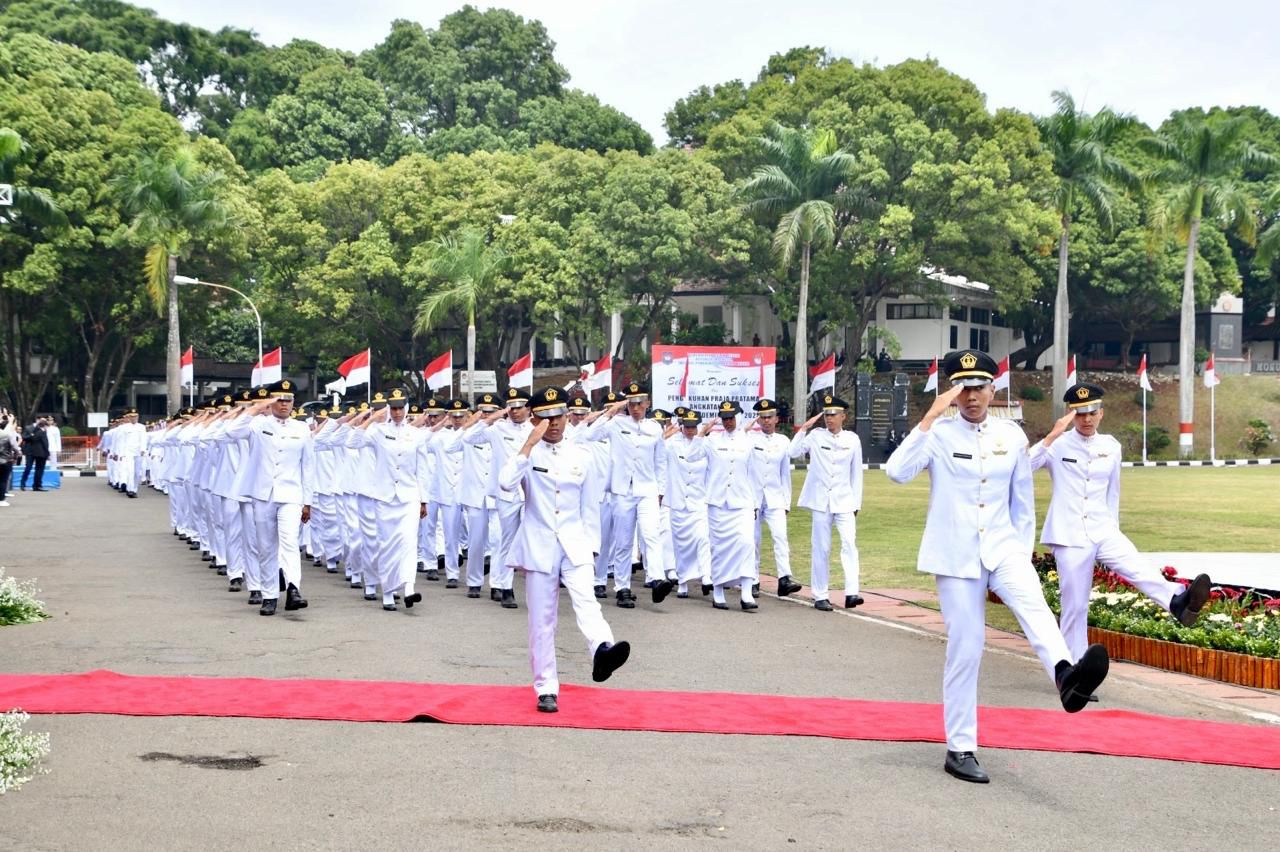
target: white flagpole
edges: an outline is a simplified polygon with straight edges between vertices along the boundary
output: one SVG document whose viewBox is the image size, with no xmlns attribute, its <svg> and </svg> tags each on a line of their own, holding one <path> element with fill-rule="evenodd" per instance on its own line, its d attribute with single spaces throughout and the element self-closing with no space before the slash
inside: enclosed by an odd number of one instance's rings
<svg viewBox="0 0 1280 852">
<path fill-rule="evenodd" d="M 366 382 L 366 391 L 367 403 L 371 403 L 371 389 L 372 381 L 371 358 L 371 346 L 367 351 L 369 358 L 369 378 Z"/>
<path fill-rule="evenodd" d="M 534 385 L 533 346 L 534 339 L 531 335 L 530 342 L 530 379 L 529 390 L 532 395 Z"/>
<path fill-rule="evenodd" d="M 1216 420 L 1215 411 L 1216 389 L 1216 371 L 1215 373 L 1215 384 L 1210 388 L 1211 394 L 1211 405 L 1210 428 L 1211 437 L 1210 458 L 1211 463 L 1216 462 Z"/>
<path fill-rule="evenodd" d="M 1142 409 L 1143 413 L 1142 432 L 1142 460 L 1145 465 L 1147 461 L 1147 392 L 1144 386 L 1142 390 Z"/>
</svg>

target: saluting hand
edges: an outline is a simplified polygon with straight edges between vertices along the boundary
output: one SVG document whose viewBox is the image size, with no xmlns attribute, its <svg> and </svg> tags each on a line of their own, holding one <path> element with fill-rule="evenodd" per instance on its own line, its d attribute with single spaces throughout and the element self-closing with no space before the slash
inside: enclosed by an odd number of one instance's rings
<svg viewBox="0 0 1280 852">
<path fill-rule="evenodd" d="M 527 457 L 531 451 L 543 438 L 549 427 L 549 420 L 545 419 L 540 419 L 535 425 L 526 441 L 521 454 Z"/>
<path fill-rule="evenodd" d="M 670 423 L 663 431 L 663 440 L 668 439 L 679 431 L 679 426 Z"/>
<path fill-rule="evenodd" d="M 808 419 L 800 428 L 801 431 L 806 431 L 813 427 L 823 417 L 823 413 L 820 411 Z"/>
<path fill-rule="evenodd" d="M 1064 416 L 1058 419 L 1050 431 L 1043 440 L 1044 447 L 1048 447 L 1055 440 L 1063 434 L 1072 425 L 1075 415 L 1074 411 L 1068 411 Z"/>
<path fill-rule="evenodd" d="M 937 397 L 922 419 L 921 424 L 925 428 L 945 412 L 954 402 L 964 389 L 963 385 L 956 384 Z"/>
</svg>

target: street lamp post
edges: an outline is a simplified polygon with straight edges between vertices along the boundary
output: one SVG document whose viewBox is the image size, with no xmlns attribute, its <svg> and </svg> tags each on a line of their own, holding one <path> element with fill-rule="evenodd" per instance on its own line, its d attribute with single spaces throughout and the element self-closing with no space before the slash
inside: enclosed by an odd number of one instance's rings
<svg viewBox="0 0 1280 852">
<path fill-rule="evenodd" d="M 263 355 L 262 321 L 258 310 L 251 299 L 243 292 L 235 288 L 223 284 L 205 281 L 195 278 L 182 275 L 174 275 L 175 284 L 182 286 L 189 285 L 199 285 L 228 290 L 244 298 L 253 311 L 257 324 L 258 352 L 258 365 L 261 366 Z"/>
</svg>

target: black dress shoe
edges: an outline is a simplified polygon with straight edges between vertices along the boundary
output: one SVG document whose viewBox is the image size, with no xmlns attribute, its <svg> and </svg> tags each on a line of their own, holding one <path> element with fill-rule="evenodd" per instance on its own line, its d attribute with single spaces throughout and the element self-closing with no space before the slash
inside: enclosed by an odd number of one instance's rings
<svg viewBox="0 0 1280 852">
<path fill-rule="evenodd" d="M 133 499 L 137 499 L 137 495 L 138 496 L 136 492 L 127 492 L 127 494 L 128 498 Z M 38 490 L 42 490 L 44 489 L 40 489 Z"/>
<path fill-rule="evenodd" d="M 741 609 L 745 611 L 754 611 L 759 609 L 759 604 L 753 601 L 740 601 Z"/>
<path fill-rule="evenodd" d="M 250 591 L 247 603 L 250 605 L 260 605 L 263 603 L 263 599 L 261 591 Z"/>
<path fill-rule="evenodd" d="M 378 595 L 374 592 L 365 592 L 363 598 L 367 601 L 374 601 L 378 599 Z"/>
<path fill-rule="evenodd" d="M 676 597 L 680 599 L 687 599 L 689 596 L 688 592 L 677 592 Z"/>
<path fill-rule="evenodd" d="M 220 576 L 227 576 L 227 566 L 223 565 L 224 566 L 217 566 L 217 574 Z"/>
<path fill-rule="evenodd" d="M 833 611 L 833 607 L 829 600 L 824 599 L 814 601 L 815 609 L 826 612 Z"/>
<path fill-rule="evenodd" d="M 441 572 L 445 571 L 445 557 L 441 555 L 437 557 L 436 570 Z"/>
<path fill-rule="evenodd" d="M 288 584 L 287 583 L 282 569 L 278 573 L 278 590 L 282 592 L 286 590 Z"/>
<path fill-rule="evenodd" d="M 259 613 L 261 616 L 271 616 L 275 614 L 277 607 L 277 599 L 263 599 Z"/>
<path fill-rule="evenodd" d="M 625 589 L 617 591 L 616 598 L 616 605 L 621 608 L 635 608 L 635 601 L 630 589 Z"/>
<path fill-rule="evenodd" d="M 752 589 L 752 595 L 757 597 L 760 593 L 760 585 L 758 582 L 753 584 Z"/>
<path fill-rule="evenodd" d="M 656 582 L 652 588 L 652 599 L 655 604 L 661 603 L 669 594 L 675 588 L 675 584 L 665 578 Z"/>
<path fill-rule="evenodd" d="M 239 592 L 243 590 L 244 584 L 243 578 L 234 578 L 230 580 L 228 591 L 231 592 Z"/>
<path fill-rule="evenodd" d="M 487 575 L 490 573 L 490 567 L 491 557 L 485 555 L 483 565 L 484 574 Z"/>
<path fill-rule="evenodd" d="M 299 589 L 295 586 L 291 584 L 287 587 L 285 609 L 288 611 L 303 609 L 307 608 L 308 604 L 307 600 L 301 596 Z"/>
<path fill-rule="evenodd" d="M 784 597 L 800 590 L 804 587 L 797 582 L 790 576 L 779 577 L 777 595 Z"/>
<path fill-rule="evenodd" d="M 405 608 L 411 608 L 422 600 L 422 596 L 421 593 L 415 592 L 404 597 Z"/>
<path fill-rule="evenodd" d="M 856 607 L 865 603 L 864 599 L 859 595 L 846 595 L 844 605 L 845 609 L 851 609 Z"/>
<path fill-rule="evenodd" d="M 481 596 L 481 586 L 468 586 L 467 597 L 477 599 Z"/>
<path fill-rule="evenodd" d="M 948 750 L 944 767 L 947 773 L 961 780 L 973 783 L 989 783 L 989 777 L 979 765 L 973 752 L 956 752 Z"/>
<path fill-rule="evenodd" d="M 597 648 L 593 658 L 593 682 L 604 682 L 629 659 L 630 647 L 627 641 L 620 641 L 616 643 L 604 643 Z"/>
<path fill-rule="evenodd" d="M 1074 666 L 1064 661 L 1058 663 L 1055 679 L 1059 690 L 1061 701 L 1065 710 L 1070 713 L 1081 711 L 1089 702 L 1089 698 L 1106 677 L 1109 669 L 1109 658 L 1105 647 L 1099 644 L 1094 644 L 1089 646 Z"/>
<path fill-rule="evenodd" d="M 394 602 L 389 604 L 385 603 L 381 607 L 386 611 L 397 611 L 398 607 Z"/>
<path fill-rule="evenodd" d="M 607 598 L 607 590 L 605 585 L 596 585 L 593 587 L 594 595 L 597 599 L 602 599 Z"/>
<path fill-rule="evenodd" d="M 201 548 L 199 543 L 193 540 L 189 539 L 190 543 L 189 546 L 189 550 L 200 550 Z"/>
<path fill-rule="evenodd" d="M 500 600 L 500 590 L 495 588 L 491 587 L 490 592 L 490 597 L 491 601 L 496 601 Z"/>
<path fill-rule="evenodd" d="M 503 589 L 500 594 L 501 608 L 514 609 L 518 608 L 518 604 L 514 596 L 514 591 L 511 589 Z"/>
<path fill-rule="evenodd" d="M 205 561 L 207 562 L 213 560 L 213 556 L 211 555 L 209 551 L 201 551 L 201 561 Z"/>
<path fill-rule="evenodd" d="M 428 569 L 426 567 L 424 561 L 418 561 L 416 569 L 417 573 L 426 573 Z"/>
<path fill-rule="evenodd" d="M 313 567 L 320 567 L 324 565 L 324 561 L 318 557 L 313 559 Z"/>
<path fill-rule="evenodd" d="M 702 595 L 706 596 L 710 595 L 713 590 L 713 585 L 704 583 L 701 586 Z"/>
<path fill-rule="evenodd" d="M 728 608 L 727 602 L 717 602 L 713 601 L 712 604 L 713 608 L 720 610 L 727 610 Z"/>
<path fill-rule="evenodd" d="M 558 713 L 557 696 L 553 694 L 538 695 L 537 704 L 537 711 L 545 713 Z"/>
<path fill-rule="evenodd" d="M 446 582 L 446 589 L 457 589 L 459 586 L 458 580 L 455 578 L 449 578 Z"/>
<path fill-rule="evenodd" d="M 337 562 L 326 565 L 326 572 L 332 574 L 338 573 L 339 569 Z"/>
<path fill-rule="evenodd" d="M 1184 627 L 1190 627 L 1195 624 L 1203 607 L 1209 598 L 1211 590 L 1211 580 L 1207 574 L 1199 574 L 1190 585 L 1171 599 L 1170 606 L 1170 612 Z"/>
<path fill-rule="evenodd" d="M 426 580 L 439 582 L 439 576 L 438 569 L 433 568 L 426 570 Z"/>
</svg>

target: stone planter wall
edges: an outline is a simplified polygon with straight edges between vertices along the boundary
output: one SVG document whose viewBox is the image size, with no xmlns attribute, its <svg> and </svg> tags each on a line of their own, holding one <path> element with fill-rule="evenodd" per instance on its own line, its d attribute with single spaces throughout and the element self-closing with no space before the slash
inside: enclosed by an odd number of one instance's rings
<svg viewBox="0 0 1280 852">
<path fill-rule="evenodd" d="M 1089 642 L 1104 644 L 1112 660 L 1126 660 L 1163 669 L 1245 686 L 1280 690 L 1280 660 L 1198 647 L 1089 627 L 1088 632 Z"/>
</svg>

